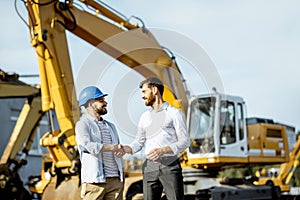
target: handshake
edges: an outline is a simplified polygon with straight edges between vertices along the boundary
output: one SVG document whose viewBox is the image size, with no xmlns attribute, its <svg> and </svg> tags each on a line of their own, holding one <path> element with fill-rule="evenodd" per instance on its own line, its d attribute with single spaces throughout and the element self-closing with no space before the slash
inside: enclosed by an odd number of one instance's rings
<svg viewBox="0 0 300 200">
<path fill-rule="evenodd" d="M 130 146 L 119 144 L 112 144 L 111 149 L 111 150 L 116 156 L 120 158 L 121 157 L 123 157 L 126 153 L 131 154 L 132 154 L 132 150 Z"/>
<path fill-rule="evenodd" d="M 165 147 L 157 148 L 152 149 L 147 155 L 147 159 L 154 161 L 155 161 L 164 155 L 164 154 L 173 153 L 172 149 L 168 146 Z M 123 157 L 127 152 L 127 154 L 131 154 L 133 153 L 131 147 L 127 145 L 117 144 L 111 144 L 111 150 L 118 158 Z"/>
</svg>

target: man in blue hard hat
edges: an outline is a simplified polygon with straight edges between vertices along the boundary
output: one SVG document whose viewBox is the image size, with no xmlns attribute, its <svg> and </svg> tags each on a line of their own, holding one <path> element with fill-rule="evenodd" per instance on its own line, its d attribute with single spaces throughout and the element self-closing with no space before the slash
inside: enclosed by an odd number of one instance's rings
<svg viewBox="0 0 300 200">
<path fill-rule="evenodd" d="M 103 119 L 103 115 L 107 114 L 107 103 L 105 100 L 106 94 L 102 93 L 100 89 L 94 86 L 89 86 L 82 90 L 79 96 L 79 106 L 84 108 L 86 110 L 77 123 L 75 129 L 76 137 L 81 163 L 81 184 L 82 182 L 81 197 L 85 200 L 90 199 L 105 200 L 109 200 L 113 199 L 122 200 L 123 198 L 124 176 L 123 172 L 124 166 L 124 162 L 122 158 L 124 152 L 121 148 L 119 142 L 119 138 L 115 125 Z"/>
</svg>

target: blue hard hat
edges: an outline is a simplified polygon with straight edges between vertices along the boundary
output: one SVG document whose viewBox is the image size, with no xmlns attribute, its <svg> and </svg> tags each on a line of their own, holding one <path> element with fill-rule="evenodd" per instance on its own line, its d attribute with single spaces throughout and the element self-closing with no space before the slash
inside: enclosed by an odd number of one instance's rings
<svg viewBox="0 0 300 200">
<path fill-rule="evenodd" d="M 81 106 L 85 104 L 90 100 L 93 99 L 97 99 L 97 98 L 106 96 L 109 94 L 106 94 L 102 93 L 100 89 L 94 86 L 89 86 L 85 88 L 80 92 L 79 99 L 79 106 Z"/>
</svg>

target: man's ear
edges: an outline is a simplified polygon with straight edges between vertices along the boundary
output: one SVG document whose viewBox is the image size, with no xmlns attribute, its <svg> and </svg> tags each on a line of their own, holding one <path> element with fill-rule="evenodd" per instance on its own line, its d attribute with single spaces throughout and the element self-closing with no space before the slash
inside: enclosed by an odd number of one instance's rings
<svg viewBox="0 0 300 200">
<path fill-rule="evenodd" d="M 155 86 L 153 86 L 152 89 L 153 94 L 156 94 L 154 95 L 158 94 L 158 88 Z"/>
<path fill-rule="evenodd" d="M 88 106 L 86 107 L 92 107 L 92 105 L 93 101 L 91 100 L 90 99 L 87 103 Z"/>
</svg>

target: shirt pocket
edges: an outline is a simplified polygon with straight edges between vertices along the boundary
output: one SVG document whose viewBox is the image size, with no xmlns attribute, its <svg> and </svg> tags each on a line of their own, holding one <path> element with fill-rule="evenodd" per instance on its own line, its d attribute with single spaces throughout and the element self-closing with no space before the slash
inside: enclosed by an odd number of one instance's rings
<svg viewBox="0 0 300 200">
<path fill-rule="evenodd" d="M 92 125 L 90 128 L 91 137 L 92 141 L 102 143 L 102 137 L 99 127 L 96 125 Z"/>
</svg>

